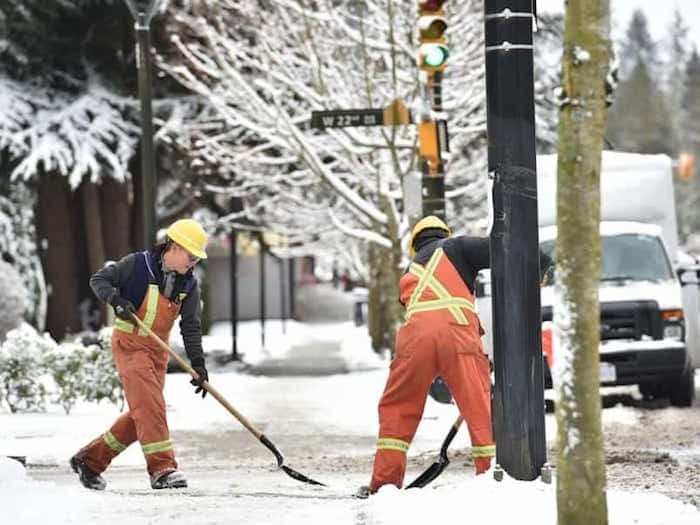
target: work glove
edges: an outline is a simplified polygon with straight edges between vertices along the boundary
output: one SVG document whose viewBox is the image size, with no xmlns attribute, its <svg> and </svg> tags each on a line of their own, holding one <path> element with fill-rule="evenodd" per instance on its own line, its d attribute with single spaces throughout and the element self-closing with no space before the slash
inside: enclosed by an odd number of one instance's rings
<svg viewBox="0 0 700 525">
<path fill-rule="evenodd" d="M 115 295 L 111 302 L 115 312 L 115 315 L 121 319 L 128 321 L 132 321 L 132 316 L 136 311 L 136 309 L 132 303 L 128 300 L 118 295 Z"/>
<path fill-rule="evenodd" d="M 433 381 L 430 387 L 429 393 L 432 398 L 438 402 L 444 404 L 452 404 L 452 396 L 450 391 L 443 379 L 438 375 Z"/>
<path fill-rule="evenodd" d="M 202 364 L 194 365 L 192 367 L 198 375 L 198 379 L 193 379 L 189 382 L 196 387 L 195 394 L 199 394 L 201 391 L 202 398 L 206 397 L 207 391 L 203 386 L 203 382 L 208 380 L 208 373 L 203 363 Z"/>
</svg>

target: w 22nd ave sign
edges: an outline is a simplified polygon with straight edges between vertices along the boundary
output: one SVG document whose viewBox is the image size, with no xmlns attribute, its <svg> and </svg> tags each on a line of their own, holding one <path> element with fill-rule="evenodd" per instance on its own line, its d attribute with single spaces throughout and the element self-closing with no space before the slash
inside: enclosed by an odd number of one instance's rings
<svg viewBox="0 0 700 525">
<path fill-rule="evenodd" d="M 411 123 L 411 116 L 408 109 L 400 98 L 383 108 L 355 109 L 316 111 L 312 111 L 310 124 L 312 128 L 320 129 L 350 127 L 403 125 Z"/>
<path fill-rule="evenodd" d="M 311 119 L 311 127 L 316 129 L 335 128 L 362 126 L 372 126 L 383 125 L 383 109 L 359 109 L 357 110 L 341 110 L 313 111 Z"/>
</svg>

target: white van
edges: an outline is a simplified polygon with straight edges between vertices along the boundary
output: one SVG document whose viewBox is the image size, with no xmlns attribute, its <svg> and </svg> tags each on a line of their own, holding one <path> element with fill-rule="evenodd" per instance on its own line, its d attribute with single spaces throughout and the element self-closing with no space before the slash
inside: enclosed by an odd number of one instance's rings
<svg viewBox="0 0 700 525">
<path fill-rule="evenodd" d="M 700 366 L 700 292 L 699 265 L 694 259 L 678 250 L 671 160 L 668 156 L 604 152 L 601 175 L 601 278 L 599 290 L 601 384 L 605 386 L 637 384 L 644 398 L 668 397 L 674 406 L 691 406 L 694 396 L 694 370 Z M 556 237 L 556 155 L 538 157 L 538 204 L 540 248 L 553 257 Z M 477 305 L 488 335 L 483 338 L 488 352 L 493 352 L 490 336 L 491 305 L 488 273 L 484 273 L 477 288 Z M 541 294 L 543 328 L 547 328 L 552 319 L 553 285 L 543 287 Z M 545 386 L 551 388 L 550 361 L 545 360 Z M 556 347 L 551 355 L 556 360 Z"/>
</svg>

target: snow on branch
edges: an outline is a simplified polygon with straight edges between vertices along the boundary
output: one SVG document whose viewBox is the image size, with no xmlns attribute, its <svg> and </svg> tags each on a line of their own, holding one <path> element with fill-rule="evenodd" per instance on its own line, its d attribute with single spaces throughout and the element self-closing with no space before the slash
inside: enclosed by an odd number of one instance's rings
<svg viewBox="0 0 700 525">
<path fill-rule="evenodd" d="M 94 181 L 105 175 L 123 181 L 128 177 L 127 166 L 129 159 L 133 156 L 138 134 L 138 127 L 125 117 L 130 102 L 115 96 L 95 82 L 89 84 L 85 92 L 76 97 L 54 92 L 49 93 L 40 89 L 28 91 L 26 85 L 20 85 L 5 77 L 0 77 L 0 149 L 5 149 L 19 162 L 11 174 L 11 178 L 28 180 L 34 177 L 41 171 L 54 171 L 67 177 L 71 188 L 77 188 L 85 176 Z"/>
</svg>

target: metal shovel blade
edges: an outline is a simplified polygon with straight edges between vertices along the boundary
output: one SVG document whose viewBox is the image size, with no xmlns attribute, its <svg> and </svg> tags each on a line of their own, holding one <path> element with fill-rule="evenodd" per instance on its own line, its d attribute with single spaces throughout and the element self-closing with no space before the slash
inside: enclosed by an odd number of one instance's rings
<svg viewBox="0 0 700 525">
<path fill-rule="evenodd" d="M 426 486 L 441 474 L 449 464 L 449 459 L 447 456 L 447 450 L 458 431 L 459 427 L 463 420 L 460 415 L 451 428 L 442 444 L 438 460 L 431 465 L 411 483 L 405 488 L 421 488 Z"/>
<path fill-rule="evenodd" d="M 323 483 L 317 481 L 304 475 L 297 471 L 285 465 L 281 465 L 280 467 L 286 474 L 295 479 L 299 481 L 313 485 L 324 486 L 328 486 Z"/>
<path fill-rule="evenodd" d="M 405 488 L 423 488 L 439 476 L 449 464 L 449 459 L 446 457 L 441 457 L 431 465 L 409 485 Z"/>
</svg>

